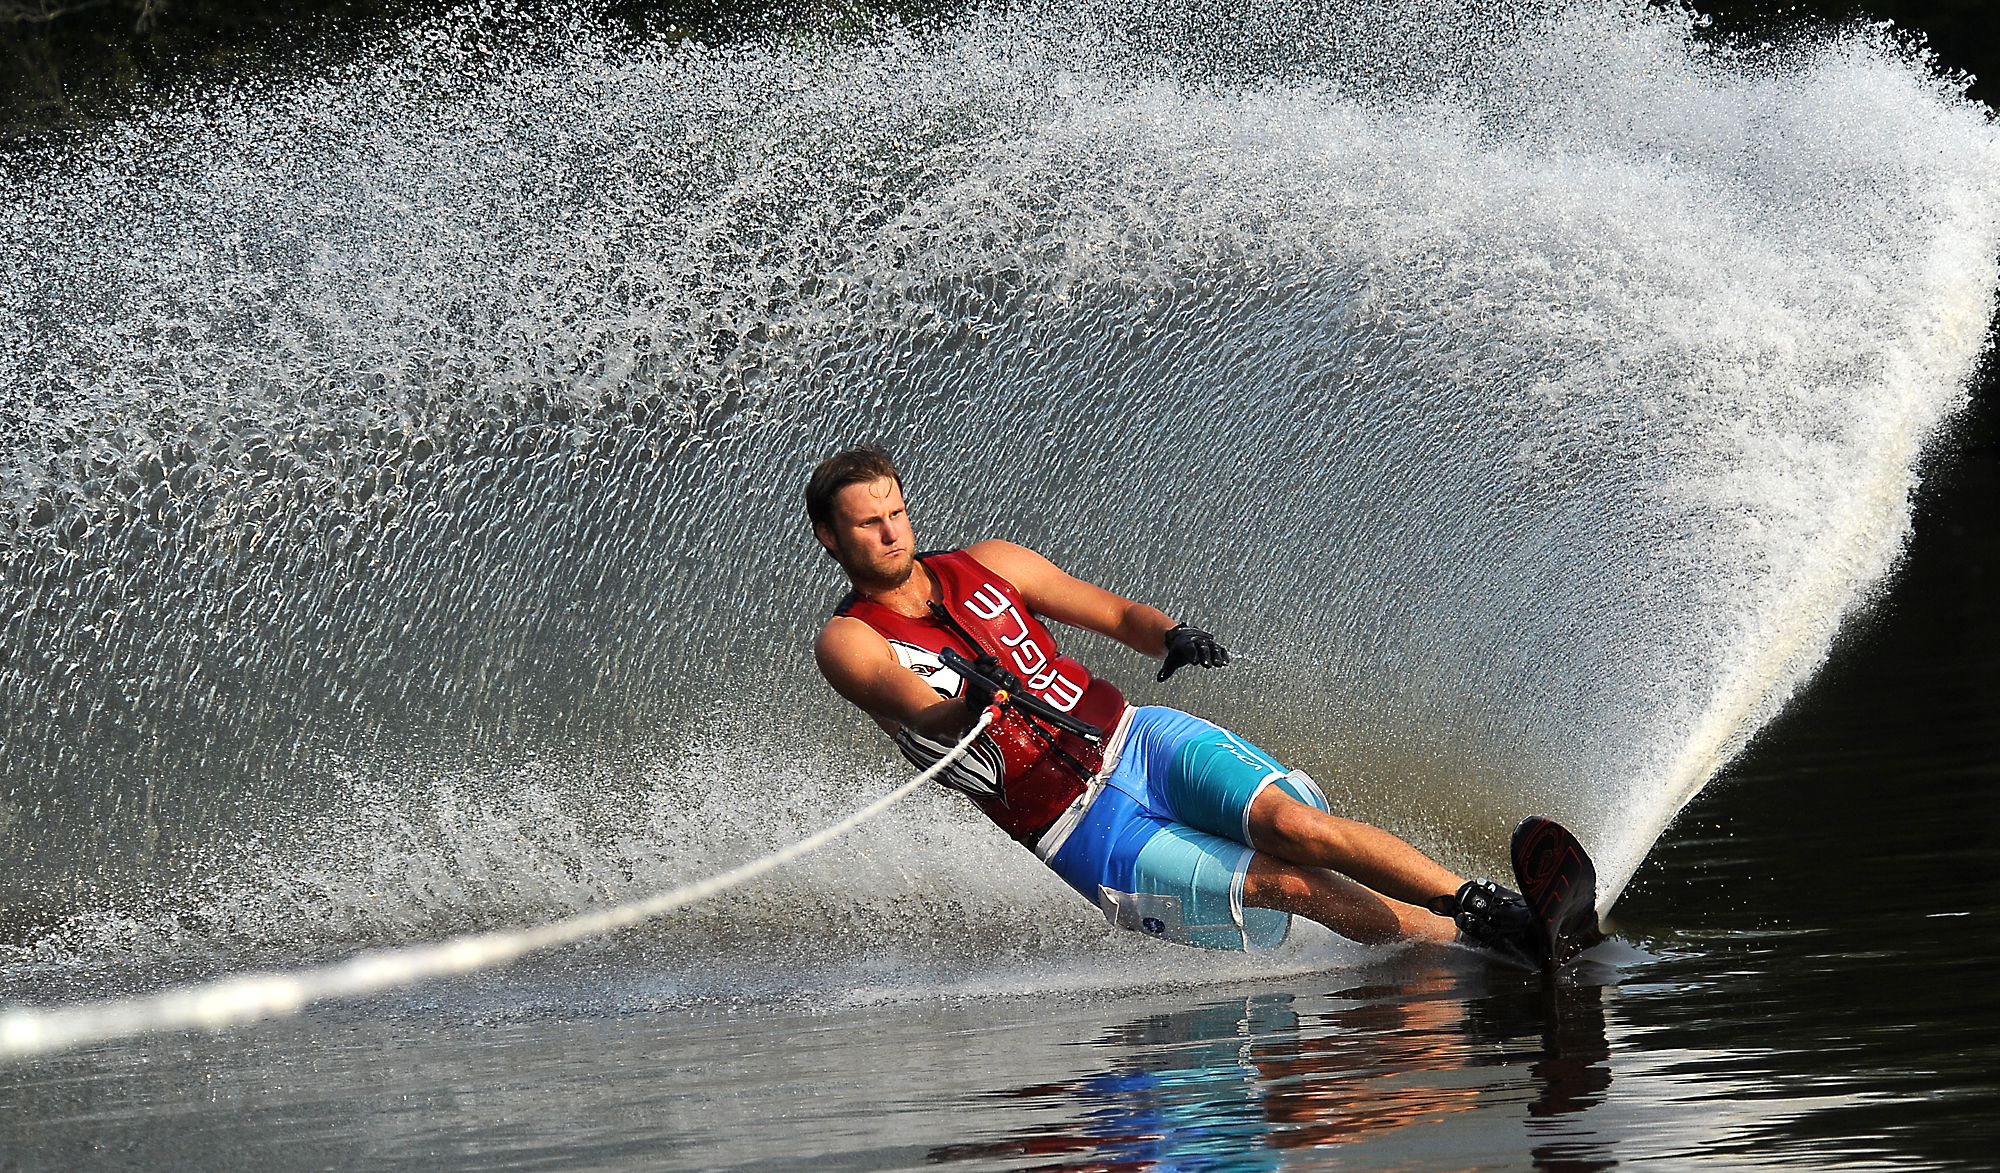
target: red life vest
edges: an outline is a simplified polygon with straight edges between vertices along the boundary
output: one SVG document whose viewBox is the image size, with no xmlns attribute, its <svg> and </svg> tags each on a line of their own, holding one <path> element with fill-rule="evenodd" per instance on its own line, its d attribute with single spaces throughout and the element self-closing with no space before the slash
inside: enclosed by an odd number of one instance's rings
<svg viewBox="0 0 2000 1173">
<path fill-rule="evenodd" d="M 850 596 L 835 613 L 860 619 L 887 639 L 902 665 L 920 675 L 943 698 L 962 696 L 965 682 L 939 659 L 939 652 L 950 646 L 970 659 L 989 652 L 1021 680 L 1024 688 L 1055 707 L 1111 733 L 1126 708 L 1120 691 L 1059 652 L 1052 637 L 1012 584 L 961 550 L 920 555 L 919 563 L 937 577 L 945 610 L 978 644 L 974 647 L 938 617 L 909 618 L 871 600 Z M 945 784 L 968 794 L 998 826 L 1025 843 L 1053 823 L 1084 789 L 1103 762 L 1099 747 L 1071 734 L 1030 726 L 1027 718 L 1010 709 L 940 778 Z M 926 769 L 951 749 L 905 728 L 894 735 L 898 747 L 912 763 Z"/>
</svg>

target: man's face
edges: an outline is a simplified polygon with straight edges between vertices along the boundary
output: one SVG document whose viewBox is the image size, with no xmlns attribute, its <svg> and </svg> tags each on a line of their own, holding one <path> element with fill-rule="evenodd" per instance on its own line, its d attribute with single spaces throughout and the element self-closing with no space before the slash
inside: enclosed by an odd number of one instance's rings
<svg viewBox="0 0 2000 1173">
<path fill-rule="evenodd" d="M 894 479 L 885 477 L 871 482 L 850 484 L 833 497 L 830 524 L 815 526 L 815 535 L 858 586 L 898 587 L 910 577 L 914 566 L 914 539 L 900 487 Z"/>
</svg>

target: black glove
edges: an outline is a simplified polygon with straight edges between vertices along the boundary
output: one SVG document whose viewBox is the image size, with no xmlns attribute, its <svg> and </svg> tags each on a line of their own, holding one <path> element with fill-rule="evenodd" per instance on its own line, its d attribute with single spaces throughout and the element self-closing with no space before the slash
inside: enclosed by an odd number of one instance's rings
<svg viewBox="0 0 2000 1173">
<path fill-rule="evenodd" d="M 1163 665 L 1155 680 L 1165 682 L 1180 668 L 1189 664 L 1198 664 L 1206 668 L 1219 667 L 1228 664 L 1228 652 L 1211 633 L 1181 623 L 1170 629 L 1164 636 L 1167 651 Z"/>
<path fill-rule="evenodd" d="M 967 675 L 964 680 L 965 687 L 962 698 L 968 709 L 976 717 L 993 703 L 996 690 L 1011 693 L 1020 692 L 1021 684 L 1017 677 L 1003 668 L 997 658 L 989 654 L 982 654 L 971 662 L 977 675 Z"/>
</svg>

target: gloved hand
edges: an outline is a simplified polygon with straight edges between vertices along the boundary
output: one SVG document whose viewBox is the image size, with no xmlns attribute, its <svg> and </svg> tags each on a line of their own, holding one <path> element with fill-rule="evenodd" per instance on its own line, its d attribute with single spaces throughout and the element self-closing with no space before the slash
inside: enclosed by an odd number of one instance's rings
<svg viewBox="0 0 2000 1173">
<path fill-rule="evenodd" d="M 1211 633 L 1181 623 L 1167 631 L 1164 636 L 1167 651 L 1163 665 L 1155 680 L 1165 682 L 1180 668 L 1189 664 L 1198 664 L 1206 668 L 1225 666 L 1229 658 L 1227 649 L 1220 644 Z"/>
<path fill-rule="evenodd" d="M 1018 692 L 1022 687 L 1019 679 L 1003 667 L 998 659 L 990 654 L 982 654 L 972 661 L 974 670 L 995 687 L 990 687 L 977 677 L 968 675 L 965 679 L 965 687 L 962 698 L 969 711 L 976 716 L 993 703 L 996 689 L 1010 693 Z"/>
</svg>

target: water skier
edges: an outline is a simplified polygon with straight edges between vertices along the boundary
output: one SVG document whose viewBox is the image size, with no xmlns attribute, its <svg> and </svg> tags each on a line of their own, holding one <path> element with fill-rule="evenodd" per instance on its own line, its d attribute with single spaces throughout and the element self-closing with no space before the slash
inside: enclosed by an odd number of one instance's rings
<svg viewBox="0 0 2000 1173">
<path fill-rule="evenodd" d="M 1015 704 L 942 776 L 1118 926 L 1213 949 L 1265 947 L 1281 942 L 1295 913 L 1362 943 L 1463 940 L 1535 964 L 1525 942 L 1528 914 L 1518 895 L 1485 880 L 1465 881 L 1384 829 L 1335 816 L 1316 784 L 1225 729 L 1169 707 L 1129 707 L 1117 688 L 1058 651 L 1042 617 L 1089 629 L 1163 661 L 1160 682 L 1184 666 L 1222 667 L 1229 655 L 1211 634 L 1067 574 L 1038 553 L 1010 542 L 989 539 L 956 551 L 918 555 L 898 472 L 886 451 L 857 447 L 827 459 L 815 468 L 804 494 L 814 533 L 854 587 L 815 641 L 816 662 L 831 685 L 883 727 L 909 761 L 925 768 L 947 753 L 998 693 L 1039 699 L 1033 715 Z"/>
</svg>

